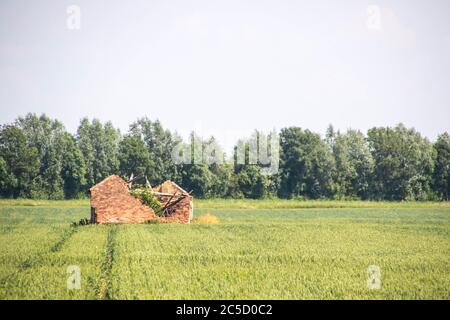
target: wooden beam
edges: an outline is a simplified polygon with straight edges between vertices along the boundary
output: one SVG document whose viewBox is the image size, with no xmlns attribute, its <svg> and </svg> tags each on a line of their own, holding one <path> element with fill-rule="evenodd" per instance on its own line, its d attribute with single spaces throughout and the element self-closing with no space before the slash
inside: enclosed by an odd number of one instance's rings
<svg viewBox="0 0 450 320">
<path fill-rule="evenodd" d="M 148 188 L 152 189 L 152 188 L 147 176 L 144 178 L 146 179 L 146 183 Z"/>
<path fill-rule="evenodd" d="M 158 196 L 168 196 L 170 197 L 174 195 L 170 193 L 165 193 L 153 191 L 151 191 L 152 194 Z M 179 195 L 176 196 L 179 197 L 184 196 L 181 194 Z"/>
<path fill-rule="evenodd" d="M 174 197 L 176 195 L 177 191 L 175 191 L 175 192 L 169 199 L 166 203 L 162 210 L 164 211 L 168 206 L 169 205 L 171 201 Z"/>
</svg>

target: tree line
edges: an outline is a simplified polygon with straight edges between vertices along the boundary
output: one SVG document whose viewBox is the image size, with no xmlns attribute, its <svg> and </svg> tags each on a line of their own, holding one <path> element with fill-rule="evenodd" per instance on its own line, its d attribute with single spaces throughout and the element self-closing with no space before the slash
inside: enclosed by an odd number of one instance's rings
<svg viewBox="0 0 450 320">
<path fill-rule="evenodd" d="M 319 134 L 297 127 L 283 128 L 279 135 L 279 171 L 273 175 L 264 175 L 261 170 L 266 164 L 244 164 L 237 162 L 236 146 L 233 161 L 205 162 L 176 164 L 172 159 L 172 150 L 183 141 L 179 135 L 164 128 L 159 121 L 141 118 L 131 124 L 128 131 L 124 135 L 109 122 L 103 123 L 98 120 L 82 119 L 75 134 L 68 133 L 62 123 L 43 114 L 39 116 L 31 113 L 17 119 L 12 123 L 0 126 L 0 196 L 6 198 L 66 199 L 87 197 L 90 187 L 112 174 L 128 177 L 132 174 L 147 176 L 153 186 L 167 179 L 174 180 L 188 190 L 193 190 L 194 196 L 204 198 L 268 198 L 272 197 L 310 199 L 417 200 L 449 200 L 450 180 L 450 135 L 445 131 L 433 143 L 413 129 L 400 124 L 394 127 L 374 127 L 365 134 L 357 130 L 335 131 L 330 124 L 323 139 Z M 217 142 L 213 137 L 204 139 L 192 133 L 191 140 L 202 146 L 200 151 Z M 238 142 L 245 145 L 245 158 L 249 158 L 248 140 L 243 139 Z M 214 152 L 220 157 L 225 156 L 218 146 Z"/>
</svg>

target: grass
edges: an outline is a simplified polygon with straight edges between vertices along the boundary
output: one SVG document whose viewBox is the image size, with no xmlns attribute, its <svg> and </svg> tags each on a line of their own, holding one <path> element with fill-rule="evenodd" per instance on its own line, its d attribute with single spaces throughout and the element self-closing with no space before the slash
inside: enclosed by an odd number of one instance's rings
<svg viewBox="0 0 450 320">
<path fill-rule="evenodd" d="M 322 208 L 326 209 L 333 208 L 422 208 L 441 208 L 450 209 L 450 202 L 437 202 L 425 201 L 421 202 L 409 201 L 392 202 L 384 201 L 338 200 L 298 200 L 276 199 L 264 199 L 260 200 L 246 199 L 195 199 L 195 208 L 202 209 L 290 209 L 313 208 Z M 43 200 L 21 199 L 0 199 L 0 207 L 18 206 L 35 207 L 82 207 L 89 206 L 89 199 L 63 200 Z"/>
<path fill-rule="evenodd" d="M 112 279 L 111 276 L 111 272 L 114 261 L 114 253 L 116 244 L 115 243 L 115 239 L 117 230 L 117 226 L 110 226 L 109 228 L 106 247 L 104 258 L 101 268 L 101 272 L 98 291 L 98 299 L 101 300 L 110 299 L 111 283 Z"/>
<path fill-rule="evenodd" d="M 115 226 L 94 225 L 72 228 L 69 223 L 89 216 L 89 205 L 87 201 L 47 202 L 33 206 L 2 200 L 0 207 L 0 299 L 340 299 L 450 299 L 450 208 L 448 203 L 380 203 L 349 202 L 343 209 L 340 202 L 275 201 L 270 209 L 268 200 L 258 201 L 244 200 L 228 201 L 229 205 L 225 208 L 227 201 L 195 201 L 195 215 L 200 216 L 207 213 L 218 217 L 220 223 L 187 225 L 167 224 L 119 225 Z M 67 290 L 67 268 L 72 264 L 81 268 L 81 290 Z M 377 265 L 381 271 L 381 290 L 367 289 L 367 270 L 370 265 Z M 298 208 L 294 206 L 307 204 L 314 208 Z"/>
<path fill-rule="evenodd" d="M 45 200 L 23 199 L 0 199 L 0 207 L 16 206 L 33 207 L 54 207 L 52 208 L 59 207 L 82 207 L 89 206 L 89 199 L 85 199 L 63 200 Z"/>
</svg>

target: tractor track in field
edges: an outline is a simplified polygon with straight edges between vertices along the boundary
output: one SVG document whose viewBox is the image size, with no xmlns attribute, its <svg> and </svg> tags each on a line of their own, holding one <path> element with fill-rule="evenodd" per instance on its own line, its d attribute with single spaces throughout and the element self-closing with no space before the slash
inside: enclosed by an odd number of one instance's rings
<svg viewBox="0 0 450 320">
<path fill-rule="evenodd" d="M 6 282 L 19 273 L 38 265 L 42 261 L 44 254 L 40 253 L 32 257 L 28 257 L 17 265 L 16 270 L 0 279 L 0 285 L 4 285 Z M 64 243 L 77 231 L 78 227 L 71 226 L 69 229 L 64 230 L 62 234 L 58 240 L 50 247 L 49 252 L 54 253 L 60 251 Z"/>
<path fill-rule="evenodd" d="M 60 251 L 62 247 L 71 237 L 78 229 L 79 228 L 75 226 L 71 226 L 69 229 L 65 230 L 60 239 L 57 241 L 55 243 L 50 249 L 51 252 L 56 252 Z"/>
<path fill-rule="evenodd" d="M 116 243 L 116 239 L 115 239 L 117 231 L 117 227 L 113 225 L 110 228 L 108 232 L 107 240 L 103 262 L 101 266 L 101 272 L 98 284 L 98 300 L 111 300 L 111 276 L 112 268 L 114 263 L 114 259 Z"/>
</svg>

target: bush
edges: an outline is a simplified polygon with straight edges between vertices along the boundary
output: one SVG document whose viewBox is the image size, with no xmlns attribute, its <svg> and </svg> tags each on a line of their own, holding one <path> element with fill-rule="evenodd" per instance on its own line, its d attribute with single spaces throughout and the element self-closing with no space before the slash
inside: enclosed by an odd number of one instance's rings
<svg viewBox="0 0 450 320">
<path fill-rule="evenodd" d="M 219 222 L 219 218 L 216 216 L 209 214 L 211 213 L 207 213 L 203 215 L 195 218 L 193 220 L 194 225 L 195 224 L 218 224 Z"/>
<path fill-rule="evenodd" d="M 86 218 L 82 218 L 84 219 L 81 219 L 77 222 L 73 222 L 71 223 L 71 227 L 75 227 L 82 226 L 90 224 L 90 220 Z"/>
<path fill-rule="evenodd" d="M 160 202 L 155 198 L 150 189 L 136 189 L 130 191 L 130 194 L 139 199 L 143 204 L 148 206 L 154 210 L 158 215 L 163 214 L 159 211 L 161 211 L 162 207 Z"/>
</svg>

